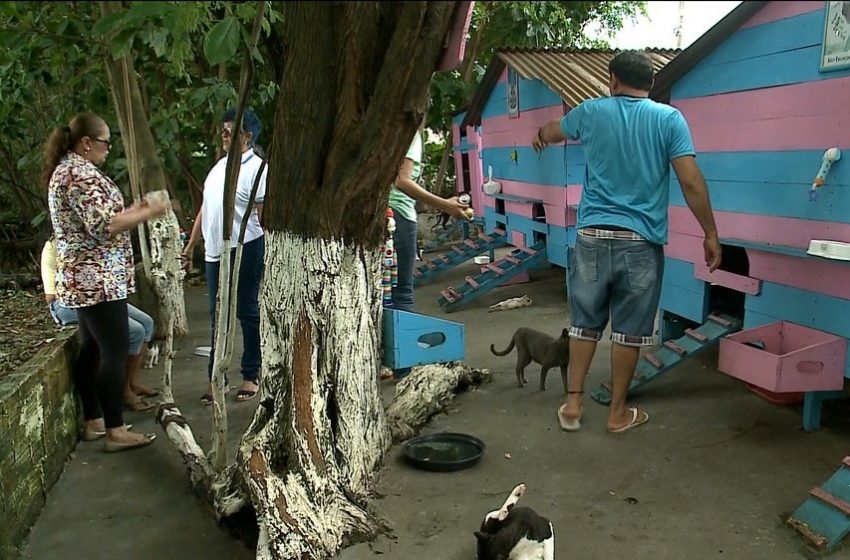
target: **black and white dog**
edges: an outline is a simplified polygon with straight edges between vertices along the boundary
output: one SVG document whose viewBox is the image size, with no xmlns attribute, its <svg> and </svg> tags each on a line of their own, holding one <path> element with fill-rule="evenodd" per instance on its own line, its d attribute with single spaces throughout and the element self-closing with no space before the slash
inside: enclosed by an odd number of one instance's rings
<svg viewBox="0 0 850 560">
<path fill-rule="evenodd" d="M 501 508 L 490 512 L 485 516 L 480 529 L 474 533 L 477 539 L 477 560 L 554 560 L 554 531 L 550 521 L 534 512 L 531 508 L 515 507 L 518 500 L 526 490 L 525 484 L 519 484 L 513 490 Z"/>
</svg>

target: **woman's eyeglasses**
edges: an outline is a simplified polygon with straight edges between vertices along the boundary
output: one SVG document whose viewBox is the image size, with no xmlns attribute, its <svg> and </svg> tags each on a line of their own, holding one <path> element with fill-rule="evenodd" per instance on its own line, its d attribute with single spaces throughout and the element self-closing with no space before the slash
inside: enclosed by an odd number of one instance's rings
<svg viewBox="0 0 850 560">
<path fill-rule="evenodd" d="M 223 127 L 221 133 L 222 137 L 230 137 L 234 134 L 232 129 L 227 127 Z"/>
<path fill-rule="evenodd" d="M 111 149 L 111 144 L 112 146 L 111 140 L 106 140 L 95 138 L 91 140 L 105 144 L 107 149 Z"/>
</svg>

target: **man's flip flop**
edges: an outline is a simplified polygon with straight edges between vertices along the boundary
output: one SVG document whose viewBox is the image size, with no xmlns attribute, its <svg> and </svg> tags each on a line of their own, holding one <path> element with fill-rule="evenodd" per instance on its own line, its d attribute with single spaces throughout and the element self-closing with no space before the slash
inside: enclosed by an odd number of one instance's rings
<svg viewBox="0 0 850 560">
<path fill-rule="evenodd" d="M 566 404 L 563 404 L 558 410 L 558 418 L 561 429 L 568 432 L 575 432 L 579 430 L 581 426 L 581 418 L 583 414 L 583 406 L 580 414 L 578 418 L 569 419 L 564 416 L 563 411 Z"/>
<path fill-rule="evenodd" d="M 608 433 L 621 433 L 649 422 L 649 414 L 644 411 L 639 410 L 637 407 L 629 407 L 629 409 L 632 413 L 632 418 L 630 422 L 618 428 L 612 429 L 608 429 Z"/>
</svg>

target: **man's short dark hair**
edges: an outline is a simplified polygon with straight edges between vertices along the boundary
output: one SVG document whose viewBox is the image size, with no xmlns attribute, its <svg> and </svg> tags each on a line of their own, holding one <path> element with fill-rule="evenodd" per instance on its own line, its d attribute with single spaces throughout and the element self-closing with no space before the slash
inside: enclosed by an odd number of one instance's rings
<svg viewBox="0 0 850 560">
<path fill-rule="evenodd" d="M 642 90 L 647 92 L 651 90 L 653 84 L 654 74 L 652 63 L 650 59 L 644 52 L 631 50 L 618 53 L 609 63 L 609 72 L 618 78 L 624 85 Z"/>
</svg>

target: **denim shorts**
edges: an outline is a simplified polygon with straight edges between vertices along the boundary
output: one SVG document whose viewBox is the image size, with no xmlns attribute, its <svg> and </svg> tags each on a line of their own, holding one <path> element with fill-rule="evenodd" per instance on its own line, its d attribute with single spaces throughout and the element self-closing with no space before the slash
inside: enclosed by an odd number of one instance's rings
<svg viewBox="0 0 850 560">
<path fill-rule="evenodd" d="M 663 246 L 646 241 L 619 239 L 607 239 L 578 235 L 571 259 L 568 282 L 571 320 L 570 337 L 583 340 L 599 341 L 611 317 L 612 342 L 626 346 L 653 345 L 655 321 L 662 283 L 664 264 Z"/>
</svg>

